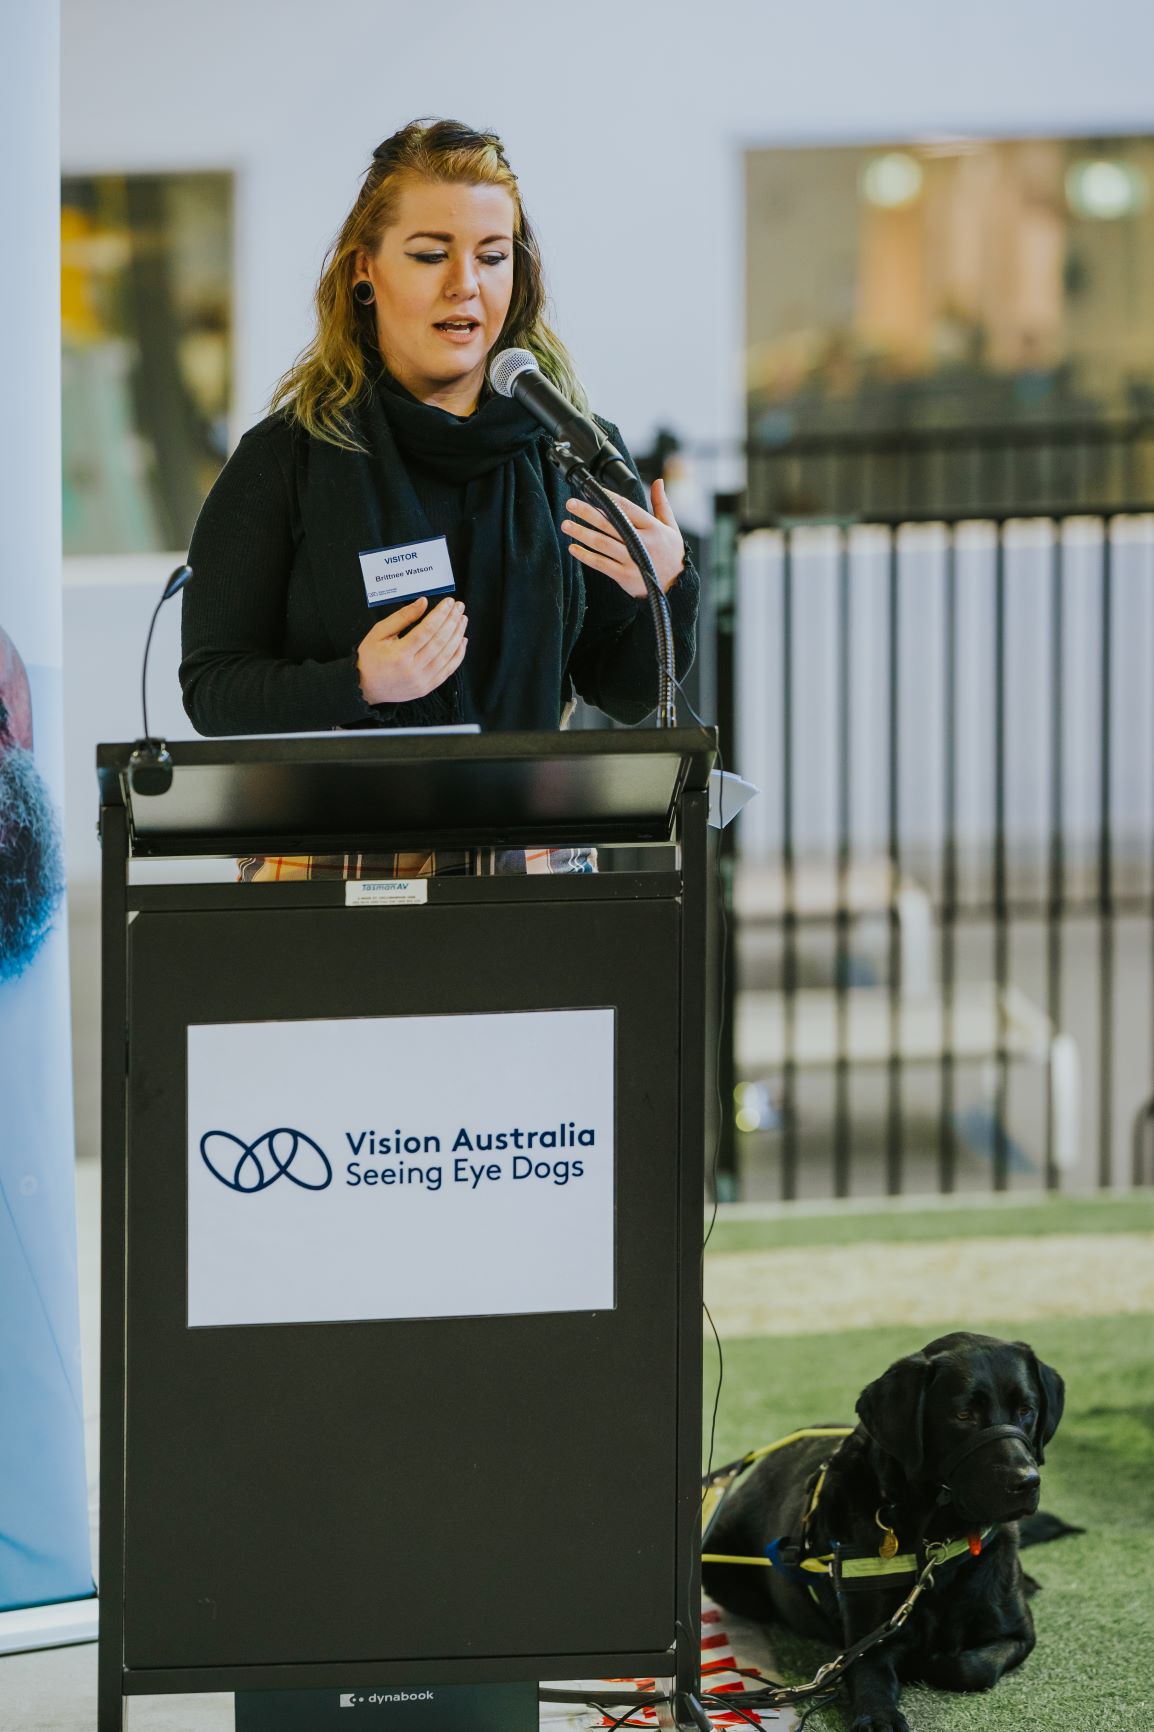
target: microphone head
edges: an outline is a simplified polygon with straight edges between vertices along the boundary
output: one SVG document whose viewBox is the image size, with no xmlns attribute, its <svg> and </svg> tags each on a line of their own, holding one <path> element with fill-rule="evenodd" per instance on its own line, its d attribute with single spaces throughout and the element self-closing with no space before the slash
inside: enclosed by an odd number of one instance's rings
<svg viewBox="0 0 1154 1732">
<path fill-rule="evenodd" d="M 185 564 L 175 570 L 166 581 L 161 600 L 166 601 L 183 588 L 193 575 L 192 569 L 189 565 Z"/>
<path fill-rule="evenodd" d="M 511 397 L 513 383 L 518 376 L 528 371 L 540 371 L 536 358 L 527 349 L 513 348 L 500 351 L 494 358 L 489 366 L 489 381 L 494 391 L 507 397 Z"/>
<path fill-rule="evenodd" d="M 173 780 L 173 765 L 171 757 L 163 741 L 146 740 L 137 743 L 129 761 L 128 774 L 129 783 L 135 795 L 153 797 L 169 792 Z"/>
</svg>

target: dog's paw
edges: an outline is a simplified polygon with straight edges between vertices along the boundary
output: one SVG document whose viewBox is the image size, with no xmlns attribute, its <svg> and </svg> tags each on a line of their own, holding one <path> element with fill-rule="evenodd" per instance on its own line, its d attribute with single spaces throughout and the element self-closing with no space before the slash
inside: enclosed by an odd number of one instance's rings
<svg viewBox="0 0 1154 1732">
<path fill-rule="evenodd" d="M 922 1681 L 937 1689 L 963 1693 L 983 1692 L 992 1688 L 1001 1675 L 1003 1667 L 992 1653 L 977 1650 L 930 1653 L 924 1657 L 920 1670 Z"/>
<path fill-rule="evenodd" d="M 852 1721 L 851 1732 L 909 1732 L 908 1722 L 902 1713 L 896 1707 L 877 1709 L 860 1714 Z"/>
</svg>

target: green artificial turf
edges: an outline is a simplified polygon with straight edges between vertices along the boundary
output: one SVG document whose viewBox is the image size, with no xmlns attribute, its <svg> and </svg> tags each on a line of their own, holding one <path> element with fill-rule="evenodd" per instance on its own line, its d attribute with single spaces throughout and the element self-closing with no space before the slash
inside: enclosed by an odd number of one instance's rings
<svg viewBox="0 0 1154 1732">
<path fill-rule="evenodd" d="M 903 1691 L 902 1706 L 913 1732 L 1143 1732 L 1154 1723 L 1154 1320 L 1144 1315 L 995 1324 L 989 1333 L 1027 1341 L 1067 1379 L 1067 1411 L 1044 1466 L 1042 1507 L 1089 1531 L 1027 1551 L 1027 1568 L 1043 1587 L 1033 1602 L 1039 1644 L 1021 1669 L 1008 1675 L 989 1693 L 965 1697 L 912 1686 Z M 728 1340 L 713 1460 L 723 1462 L 805 1424 L 852 1418 L 859 1390 L 896 1358 L 924 1345 L 920 1335 L 900 1325 L 834 1335 Z M 775 1631 L 777 1653 L 795 1678 L 809 1677 L 829 1652 Z M 808 1721 L 809 1732 L 840 1732 L 847 1719 L 838 1707 Z M 707 1391 L 711 1391 L 714 1362 L 707 1354 Z"/>
<path fill-rule="evenodd" d="M 933 1241 L 963 1237 L 1000 1237 L 1154 1231 L 1154 1194 L 1120 1198 L 1059 1197 L 1024 1203 L 940 1207 L 929 1209 L 866 1209 L 855 1211 L 852 1204 L 835 1213 L 784 1213 L 761 1217 L 719 1215 L 709 1241 L 709 1251 L 745 1251 L 862 1242 Z"/>
</svg>

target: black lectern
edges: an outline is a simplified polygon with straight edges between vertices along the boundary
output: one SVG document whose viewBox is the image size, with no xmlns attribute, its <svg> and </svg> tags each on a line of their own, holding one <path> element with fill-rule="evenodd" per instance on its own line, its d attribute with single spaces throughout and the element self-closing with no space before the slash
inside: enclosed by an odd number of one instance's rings
<svg viewBox="0 0 1154 1732">
<path fill-rule="evenodd" d="M 689 1692 L 698 1673 L 698 1570 L 707 788 L 714 734 L 684 729 L 608 733 L 309 737 L 172 743 L 173 786 L 158 798 L 132 795 L 127 744 L 98 748 L 103 862 L 103 1292 L 99 1732 L 118 1732 L 131 1694 L 376 1688 L 656 1675 Z M 249 884 L 133 881 L 132 862 L 216 855 L 678 842 L 676 870 L 425 879 L 407 891 L 319 880 Z"/>
</svg>

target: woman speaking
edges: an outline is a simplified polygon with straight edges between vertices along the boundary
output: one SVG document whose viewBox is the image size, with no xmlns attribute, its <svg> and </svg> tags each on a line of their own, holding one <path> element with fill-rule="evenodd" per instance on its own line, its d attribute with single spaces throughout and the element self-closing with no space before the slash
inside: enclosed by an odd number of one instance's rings
<svg viewBox="0 0 1154 1732">
<path fill-rule="evenodd" d="M 546 455 L 548 436 L 525 409 L 488 389 L 486 367 L 497 347 L 531 350 L 545 376 L 581 409 L 586 405 L 569 356 L 547 324 L 540 254 L 500 140 L 449 121 L 411 123 L 380 146 L 319 279 L 315 338 L 275 390 L 271 416 L 246 434 L 205 501 L 189 550 L 197 581 L 185 593 L 181 678 L 186 709 L 199 732 L 213 734 L 478 722 L 484 729 L 554 729 L 574 691 L 619 720 L 639 721 L 655 706 L 657 680 L 653 629 L 641 576 L 607 518 L 568 492 Z M 680 676 L 692 658 L 698 582 L 659 481 L 647 509 L 639 481 L 636 499 L 622 502 L 670 599 Z M 405 594 L 405 555 L 426 571 L 442 594 Z M 620 450 L 616 428 L 599 423 Z"/>
</svg>

